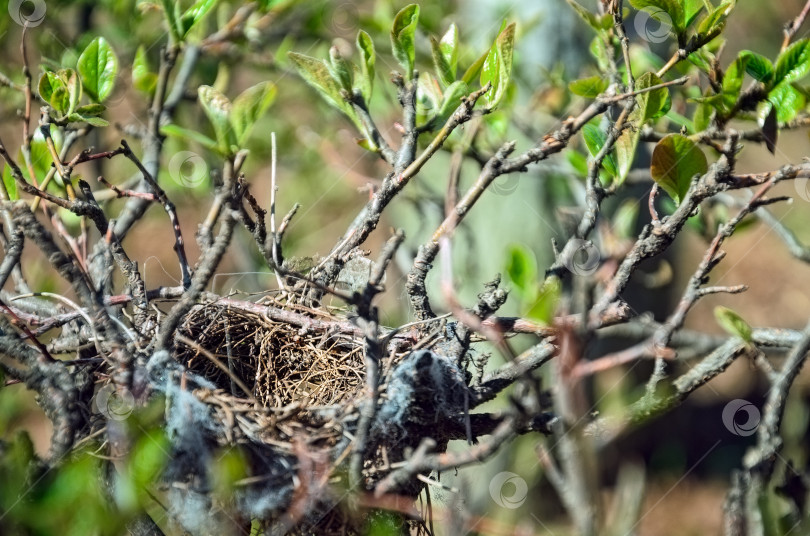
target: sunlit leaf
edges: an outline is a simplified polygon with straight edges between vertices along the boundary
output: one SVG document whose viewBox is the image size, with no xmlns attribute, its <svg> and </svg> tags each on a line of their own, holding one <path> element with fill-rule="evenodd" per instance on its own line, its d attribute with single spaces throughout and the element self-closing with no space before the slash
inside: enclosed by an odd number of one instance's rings
<svg viewBox="0 0 810 536">
<path fill-rule="evenodd" d="M 738 313 L 728 308 L 721 306 L 717 306 L 714 310 L 714 316 L 719 325 L 729 334 L 740 338 L 746 342 L 752 341 L 752 328 Z"/>
<path fill-rule="evenodd" d="M 360 30 L 357 35 L 356 44 L 361 56 L 360 66 L 362 75 L 359 79 L 359 88 L 366 102 L 370 101 L 373 91 L 375 73 L 376 55 L 372 39 L 366 31 Z"/>
<path fill-rule="evenodd" d="M 157 74 L 150 71 L 145 49 L 142 44 L 137 50 L 133 61 L 132 72 L 132 79 L 133 87 L 142 92 L 150 96 L 154 93 L 157 82 Z"/>
<path fill-rule="evenodd" d="M 264 114 L 274 101 L 276 93 L 276 86 L 270 82 L 262 82 L 247 89 L 234 100 L 231 109 L 230 120 L 236 137 L 236 141 L 239 146 L 243 145 L 256 121 Z"/>
<path fill-rule="evenodd" d="M 391 32 L 391 39 L 393 55 L 397 60 L 406 70 L 406 75 L 408 79 L 412 79 L 415 60 L 415 34 L 419 17 L 420 9 L 417 4 L 410 4 L 401 10 L 395 17 Z"/>
<path fill-rule="evenodd" d="M 570 91 L 574 94 L 588 98 L 595 98 L 605 91 L 609 85 L 609 80 L 602 76 L 594 76 L 570 82 L 568 86 Z"/>
<path fill-rule="evenodd" d="M 654 181 L 672 197 L 676 202 L 680 203 L 689 189 L 692 180 L 695 175 L 704 175 L 708 169 L 708 163 L 705 155 L 699 147 L 688 138 L 679 134 L 670 134 L 662 139 L 656 146 L 653 152 L 651 167 L 651 175 Z"/>
<path fill-rule="evenodd" d="M 79 57 L 77 67 L 84 87 L 91 99 L 97 102 L 103 102 L 113 92 L 118 66 L 118 60 L 111 46 L 103 37 L 97 37 L 87 46 Z"/>
</svg>

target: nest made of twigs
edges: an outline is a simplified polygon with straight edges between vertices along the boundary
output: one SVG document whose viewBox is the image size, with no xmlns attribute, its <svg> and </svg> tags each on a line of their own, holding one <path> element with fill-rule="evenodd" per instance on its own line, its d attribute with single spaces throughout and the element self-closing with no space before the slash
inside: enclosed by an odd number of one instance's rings
<svg viewBox="0 0 810 536">
<path fill-rule="evenodd" d="M 281 409 L 295 403 L 305 406 L 326 406 L 343 404 L 354 398 L 364 387 L 364 371 L 362 341 L 352 334 L 337 332 L 309 332 L 291 324 L 274 321 L 260 315 L 216 304 L 196 306 L 187 316 L 180 330 L 181 334 L 194 341 L 196 345 L 179 344 L 176 356 L 187 368 L 212 382 L 218 387 L 236 396 L 254 398 L 265 408 Z"/>
</svg>

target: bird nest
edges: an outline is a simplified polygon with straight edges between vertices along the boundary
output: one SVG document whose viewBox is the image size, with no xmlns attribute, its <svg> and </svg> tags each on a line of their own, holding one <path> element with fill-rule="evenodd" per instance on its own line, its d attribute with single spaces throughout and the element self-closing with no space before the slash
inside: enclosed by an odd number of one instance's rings
<svg viewBox="0 0 810 536">
<path fill-rule="evenodd" d="M 363 343 L 355 334 L 329 330 L 314 333 L 289 323 L 271 320 L 265 316 L 216 304 L 196 306 L 187 316 L 180 333 L 197 344 L 179 344 L 176 356 L 187 368 L 210 381 L 225 392 L 235 396 L 253 398 L 263 407 L 280 410 L 293 404 L 304 406 L 327 406 L 340 405 L 354 398 L 364 387 Z"/>
</svg>

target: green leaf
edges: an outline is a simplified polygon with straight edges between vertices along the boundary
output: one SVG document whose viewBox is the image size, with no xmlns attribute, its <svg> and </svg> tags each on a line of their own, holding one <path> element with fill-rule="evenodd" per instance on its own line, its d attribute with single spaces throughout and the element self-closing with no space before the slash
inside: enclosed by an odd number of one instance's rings
<svg viewBox="0 0 810 536">
<path fill-rule="evenodd" d="M 583 126 L 583 138 L 591 156 L 595 158 L 604 146 L 607 140 L 607 134 L 596 125 L 590 123 Z M 611 150 L 602 161 L 602 166 L 605 171 L 613 177 L 617 177 L 617 165 L 614 153 Z"/>
<path fill-rule="evenodd" d="M 697 105 L 693 119 L 695 130 L 697 132 L 701 132 L 705 130 L 709 127 L 714 110 L 709 104 L 701 102 Z"/>
<path fill-rule="evenodd" d="M 671 109 L 671 100 L 668 88 L 663 87 L 654 90 L 641 93 L 636 97 L 640 121 L 643 123 L 651 119 L 655 119 L 664 115 Z M 649 88 L 657 85 L 662 84 L 662 80 L 654 73 L 646 73 L 637 79 L 636 88 L 638 90 Z"/>
<path fill-rule="evenodd" d="M 329 62 L 327 66 L 332 77 L 338 84 L 340 88 L 351 94 L 353 87 L 353 78 L 351 65 L 341 56 L 337 46 L 332 46 L 329 51 Z"/>
<path fill-rule="evenodd" d="M 180 24 L 181 36 L 184 38 L 193 27 L 204 18 L 207 13 L 211 10 L 216 3 L 217 0 L 199 0 L 184 12 L 180 20 Z"/>
<path fill-rule="evenodd" d="M 72 113 L 78 105 L 82 95 L 82 82 L 80 76 L 72 69 L 62 69 L 57 73 L 64 82 L 68 93 L 68 99 L 67 114 Z"/>
<path fill-rule="evenodd" d="M 161 5 L 166 16 L 169 32 L 174 41 L 180 43 L 183 39 L 184 34 L 181 34 L 181 30 L 182 26 L 179 20 L 179 0 L 161 0 Z"/>
<path fill-rule="evenodd" d="M 595 98 L 607 89 L 609 85 L 609 80 L 599 75 L 573 81 L 569 83 L 568 88 L 574 94 L 588 98 Z"/>
<path fill-rule="evenodd" d="M 150 96 L 154 94 L 157 82 L 157 74 L 151 71 L 149 67 L 145 49 L 142 44 L 137 50 L 133 61 L 132 72 L 132 82 L 134 87 L 138 90 Z"/>
<path fill-rule="evenodd" d="M 45 102 L 50 102 L 54 94 L 58 88 L 64 88 L 64 83 L 54 72 L 46 71 L 39 80 L 38 89 L 40 96 Z"/>
<path fill-rule="evenodd" d="M 490 51 L 486 51 L 468 68 L 462 76 L 462 81 L 464 82 L 469 86 L 473 81 L 479 74 L 488 56 L 489 52 Z"/>
<path fill-rule="evenodd" d="M 677 33 L 681 33 L 686 29 L 684 8 L 680 0 L 630 0 L 630 4 L 635 8 L 639 10 L 645 10 L 652 17 L 663 24 L 671 24 Z"/>
<path fill-rule="evenodd" d="M 560 279 L 555 276 L 549 276 L 540 288 L 534 300 L 532 305 L 529 309 L 527 315 L 532 320 L 537 321 L 549 326 L 553 324 L 562 291 L 562 287 Z"/>
<path fill-rule="evenodd" d="M 745 71 L 756 80 L 766 85 L 770 83 L 774 75 L 774 67 L 771 61 L 767 58 L 759 54 L 746 50 L 740 51 L 740 57 L 745 59 Z"/>
<path fill-rule="evenodd" d="M 810 39 L 803 39 L 794 43 L 778 56 L 775 67 L 774 84 L 779 84 L 783 82 L 794 82 L 799 80 L 810 72 Z"/>
<path fill-rule="evenodd" d="M 16 181 L 12 174 L 11 169 L 7 164 L 4 167 L 2 178 L 4 186 L 9 198 L 9 200 L 14 201 L 19 198 Z"/>
<path fill-rule="evenodd" d="M 71 122 L 86 122 L 94 126 L 99 127 L 104 127 L 109 126 L 109 122 L 105 120 L 95 116 L 89 115 L 84 115 L 74 112 L 67 115 L 67 120 Z"/>
<path fill-rule="evenodd" d="M 624 130 L 617 140 L 615 148 L 617 169 L 617 179 L 620 185 L 625 181 L 632 167 L 641 135 L 641 128 L 645 122 L 662 116 L 668 112 L 671 107 L 671 99 L 667 88 L 661 88 L 641 93 L 636 96 L 637 105 L 629 119 L 635 126 Z M 653 73 L 644 73 L 636 82 L 636 89 L 641 90 L 661 84 L 661 79 Z"/>
<path fill-rule="evenodd" d="M 469 94 L 469 87 L 462 81 L 456 81 L 446 88 L 443 94 L 441 105 L 435 117 L 432 121 L 432 127 L 437 128 L 445 123 L 450 116 L 458 107 L 461 103 L 461 99 Z"/>
<path fill-rule="evenodd" d="M 420 9 L 417 4 L 410 4 L 404 8 L 396 15 L 391 32 L 391 39 L 393 55 L 401 65 L 405 68 L 407 79 L 412 80 L 415 60 L 415 34 L 419 17 Z"/>
<path fill-rule="evenodd" d="M 81 115 L 90 116 L 98 116 L 106 110 L 105 106 L 101 104 L 94 103 L 92 104 L 81 106 L 76 109 L 75 112 Z"/>
<path fill-rule="evenodd" d="M 448 68 L 448 74 L 450 75 L 446 81 L 448 85 L 456 80 L 459 49 L 458 45 L 459 37 L 458 29 L 455 24 L 451 24 L 447 31 L 442 37 L 439 44 L 440 54 Z"/>
<path fill-rule="evenodd" d="M 204 85 L 199 87 L 198 92 L 199 99 L 205 113 L 209 120 L 213 125 L 219 147 L 222 152 L 229 153 L 236 140 L 231 128 L 230 117 L 232 105 L 229 99 L 211 86 Z"/>
<path fill-rule="evenodd" d="M 798 90 L 790 83 L 782 82 L 775 87 L 768 95 L 768 101 L 777 109 L 777 121 L 783 123 L 793 120 L 804 107 L 806 103 L 806 98 L 804 94 Z"/>
<path fill-rule="evenodd" d="M 113 50 L 104 37 L 97 37 L 87 46 L 79 57 L 77 67 L 85 89 L 92 100 L 102 102 L 113 92 L 118 66 L 118 60 Z"/>
<path fill-rule="evenodd" d="M 653 152 L 651 167 L 651 175 L 654 181 L 672 197 L 676 202 L 680 203 L 686 194 L 695 175 L 704 175 L 708 169 L 708 163 L 705 155 L 699 147 L 688 138 L 679 134 L 670 134 L 662 139 L 656 146 Z"/>
<path fill-rule="evenodd" d="M 625 239 L 631 238 L 635 235 L 635 231 L 639 210 L 639 202 L 635 199 L 628 199 L 618 209 L 612 219 L 612 228 L 614 233 L 618 238 Z"/>
<path fill-rule="evenodd" d="M 360 29 L 357 36 L 356 43 L 361 56 L 361 71 L 362 75 L 359 79 L 360 83 L 359 88 L 367 104 L 368 104 L 372 96 L 375 73 L 376 56 L 373 42 L 369 34 Z"/>
<path fill-rule="evenodd" d="M 719 34 L 723 31 L 727 19 L 736 5 L 736 0 L 732 0 L 724 2 L 710 12 L 700 23 L 697 30 L 698 34 L 705 39 Z"/>
<path fill-rule="evenodd" d="M 191 140 L 215 152 L 220 152 L 216 141 L 195 130 L 186 129 L 174 124 L 169 124 L 161 127 L 161 133 L 168 136 L 186 140 Z"/>
<path fill-rule="evenodd" d="M 595 14 L 574 0 L 566 0 L 571 7 L 580 17 L 584 21 L 593 29 L 599 31 L 601 28 L 601 22 L 596 14 Z"/>
<path fill-rule="evenodd" d="M 507 260 L 505 272 L 509 280 L 516 288 L 524 299 L 528 297 L 528 295 L 537 284 L 538 274 L 538 270 L 534 253 L 526 246 L 522 244 L 511 244 L 507 252 Z"/>
<path fill-rule="evenodd" d="M 324 62 L 311 57 L 296 53 L 290 52 L 288 56 L 300 74 L 309 85 L 316 89 L 329 104 L 348 115 L 353 116 L 353 111 L 341 96 L 340 92 L 340 88 L 337 83 L 331 75 L 327 66 Z"/>
<path fill-rule="evenodd" d="M 242 146 L 247 139 L 251 129 L 256 122 L 266 111 L 274 101 L 276 94 L 276 86 L 270 82 L 262 82 L 247 89 L 234 100 L 231 110 L 230 119 L 235 135 L 237 145 Z"/>
<path fill-rule="evenodd" d="M 684 0 L 684 27 L 688 28 L 706 6 L 703 0 Z"/>
<path fill-rule="evenodd" d="M 752 339 L 752 328 L 738 313 L 728 308 L 721 306 L 717 306 L 714 310 L 714 315 L 717 322 L 726 332 L 733 336 L 737 336 L 749 344 Z"/>
<path fill-rule="evenodd" d="M 481 72 L 480 83 L 482 87 L 488 83 L 492 83 L 492 88 L 484 97 L 489 109 L 496 107 L 504 97 L 510 81 L 514 46 L 515 29 L 516 25 L 513 23 L 508 25 L 500 32 L 492 46 L 484 62 Z"/>
</svg>

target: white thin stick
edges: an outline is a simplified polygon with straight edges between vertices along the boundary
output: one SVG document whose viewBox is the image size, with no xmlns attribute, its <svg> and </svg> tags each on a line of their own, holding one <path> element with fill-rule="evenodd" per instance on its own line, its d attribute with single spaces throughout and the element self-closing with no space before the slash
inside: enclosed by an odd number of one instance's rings
<svg viewBox="0 0 810 536">
<path fill-rule="evenodd" d="M 277 149 L 275 132 L 271 132 L 271 190 L 270 213 L 270 222 L 272 241 L 272 256 L 275 267 L 280 267 L 279 242 L 276 230 L 275 212 L 276 206 L 276 195 L 277 185 L 276 180 L 277 158 Z M 280 290 L 284 291 L 286 288 L 283 279 L 276 269 L 273 270 L 278 283 Z"/>
</svg>

